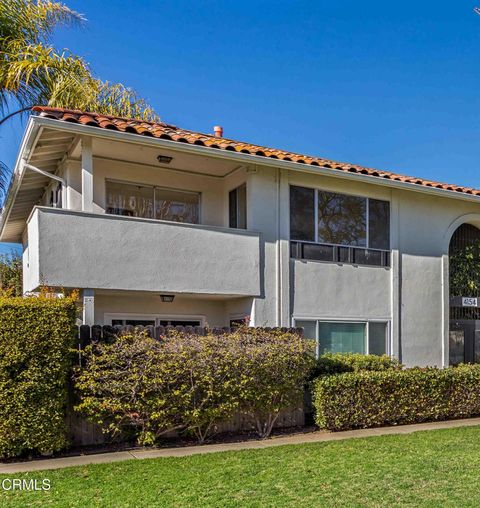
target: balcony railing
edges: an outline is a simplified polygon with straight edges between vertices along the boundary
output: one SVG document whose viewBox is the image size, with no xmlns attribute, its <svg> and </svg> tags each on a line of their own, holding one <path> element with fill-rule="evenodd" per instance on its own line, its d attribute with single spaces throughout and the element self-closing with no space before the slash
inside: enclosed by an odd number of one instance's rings
<svg viewBox="0 0 480 508">
<path fill-rule="evenodd" d="M 348 264 L 370 266 L 390 267 L 390 251 L 385 250 L 332 244 L 318 243 L 302 241 L 290 241 L 290 252 L 291 258 L 298 259 L 320 261 L 341 264 Z"/>
</svg>

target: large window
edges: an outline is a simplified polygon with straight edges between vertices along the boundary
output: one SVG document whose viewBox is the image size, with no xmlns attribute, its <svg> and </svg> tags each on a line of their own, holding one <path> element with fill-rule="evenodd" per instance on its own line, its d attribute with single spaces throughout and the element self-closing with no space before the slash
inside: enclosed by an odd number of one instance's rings
<svg viewBox="0 0 480 508">
<path fill-rule="evenodd" d="M 389 202 L 380 200 L 336 193 L 295 186 L 290 188 L 290 233 L 292 257 L 325 261 L 371 265 L 389 266 L 390 232 L 390 211 Z"/>
<path fill-rule="evenodd" d="M 304 338 L 315 340 L 317 355 L 320 355 L 326 352 L 371 354 L 380 355 L 389 353 L 388 328 L 388 323 L 379 321 L 361 322 L 343 322 L 312 320 L 295 320 L 295 326 L 304 328 Z"/>
<path fill-rule="evenodd" d="M 189 223 L 199 223 L 199 209 L 200 197 L 199 193 L 181 191 L 151 186 L 131 184 L 106 180 L 107 213 L 135 217 L 152 218 L 171 221 Z"/>
</svg>

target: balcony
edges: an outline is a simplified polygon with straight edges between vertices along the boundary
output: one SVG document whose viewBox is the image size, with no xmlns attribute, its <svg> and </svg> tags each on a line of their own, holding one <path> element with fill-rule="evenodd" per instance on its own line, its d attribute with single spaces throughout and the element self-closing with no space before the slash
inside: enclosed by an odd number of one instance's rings
<svg viewBox="0 0 480 508">
<path fill-rule="evenodd" d="M 24 282 L 26 291 L 35 290 L 41 283 L 54 287 L 103 289 L 236 296 L 260 296 L 260 237 L 258 233 L 241 230 L 75 211 L 43 207 L 35 207 L 28 221 L 28 245 L 24 254 Z"/>
</svg>

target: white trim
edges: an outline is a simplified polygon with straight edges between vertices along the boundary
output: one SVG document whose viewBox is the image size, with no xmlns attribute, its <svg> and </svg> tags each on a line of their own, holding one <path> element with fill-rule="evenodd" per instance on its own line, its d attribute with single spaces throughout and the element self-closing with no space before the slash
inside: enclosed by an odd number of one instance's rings
<svg viewBox="0 0 480 508">
<path fill-rule="evenodd" d="M 205 326 L 205 322 L 206 320 L 204 315 L 178 314 L 162 314 L 154 313 L 150 314 L 134 313 L 104 313 L 104 323 L 110 326 L 113 319 L 132 320 L 154 320 L 156 325 L 161 320 L 183 320 L 187 321 L 191 320 L 200 322 L 200 326 Z"/>
</svg>

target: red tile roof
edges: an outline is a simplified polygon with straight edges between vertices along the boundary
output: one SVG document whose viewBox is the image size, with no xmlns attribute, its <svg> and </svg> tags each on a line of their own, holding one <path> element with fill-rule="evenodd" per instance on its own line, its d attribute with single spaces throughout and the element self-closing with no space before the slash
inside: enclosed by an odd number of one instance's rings
<svg viewBox="0 0 480 508">
<path fill-rule="evenodd" d="M 138 119 L 129 119 L 90 112 L 40 106 L 36 106 L 31 109 L 44 117 L 80 124 L 169 140 L 208 147 L 214 149 L 226 150 L 260 156 L 273 159 L 288 161 L 338 170 L 345 172 L 360 174 L 429 187 L 480 196 L 480 190 L 468 187 L 442 183 L 393 173 L 350 164 L 337 162 L 323 158 L 308 156 L 233 140 L 187 130 L 162 122 L 148 122 Z"/>
</svg>

